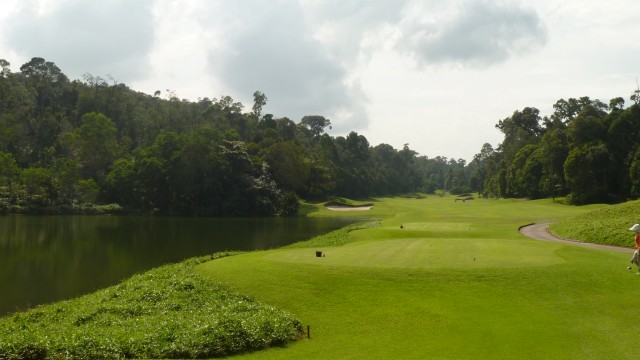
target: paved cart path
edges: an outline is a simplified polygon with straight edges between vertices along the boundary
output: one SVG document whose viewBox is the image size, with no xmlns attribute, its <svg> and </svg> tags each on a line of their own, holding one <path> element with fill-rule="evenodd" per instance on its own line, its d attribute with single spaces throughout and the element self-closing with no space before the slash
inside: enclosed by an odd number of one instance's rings
<svg viewBox="0 0 640 360">
<path fill-rule="evenodd" d="M 521 234 L 530 238 L 545 241 L 549 241 L 558 242 L 588 247 L 608 250 L 622 252 L 627 252 L 632 253 L 635 249 L 622 247 L 606 245 L 587 243 L 569 239 L 563 239 L 551 234 L 548 230 L 549 223 L 542 223 L 540 224 L 535 224 L 523 226 L 519 230 Z"/>
</svg>

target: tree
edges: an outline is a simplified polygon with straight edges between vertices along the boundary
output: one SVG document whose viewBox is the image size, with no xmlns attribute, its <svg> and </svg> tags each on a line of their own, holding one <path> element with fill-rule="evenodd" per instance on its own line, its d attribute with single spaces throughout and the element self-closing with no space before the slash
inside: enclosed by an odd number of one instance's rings
<svg viewBox="0 0 640 360">
<path fill-rule="evenodd" d="M 222 196 L 224 189 L 220 183 L 220 170 L 221 166 L 218 154 L 218 145 L 222 140 L 222 136 L 216 129 L 203 128 L 182 136 L 180 148 L 166 161 L 168 187 L 167 191 L 173 192 L 172 209 L 180 213 L 194 215 L 211 215 L 213 206 Z"/>
<path fill-rule="evenodd" d="M 508 169 L 506 195 L 514 197 L 523 197 L 528 196 L 533 189 L 530 188 L 531 184 L 527 179 L 527 175 L 525 172 L 525 166 L 530 156 L 538 149 L 538 145 L 529 144 L 520 149 Z"/>
<path fill-rule="evenodd" d="M 640 196 L 640 144 L 634 150 L 631 156 L 629 170 L 629 177 L 631 185 L 630 193 L 636 197 Z"/>
<path fill-rule="evenodd" d="M 637 80 L 637 86 L 630 97 L 630 100 L 634 102 L 635 105 L 640 105 L 640 82 L 639 84 Z"/>
<path fill-rule="evenodd" d="M 558 100 L 553 106 L 555 110 L 554 114 L 552 115 L 552 119 L 557 119 L 564 123 L 570 122 L 577 114 L 582 109 L 577 99 L 573 98 L 569 98 L 568 100 L 562 99 Z"/>
<path fill-rule="evenodd" d="M 78 192 L 79 198 L 82 203 L 91 204 L 95 202 L 100 188 L 96 182 L 92 179 L 86 179 L 78 181 Z"/>
<path fill-rule="evenodd" d="M 322 116 L 316 115 L 309 115 L 302 118 L 299 124 L 300 127 L 308 131 L 310 138 L 316 140 L 322 135 L 327 127 L 331 128 L 331 124 L 330 120 Z"/>
<path fill-rule="evenodd" d="M 477 191 L 485 197 L 498 196 L 498 194 L 493 192 L 497 187 L 489 185 L 494 183 L 492 180 L 500 169 L 500 159 L 502 155 L 501 153 L 495 151 L 490 143 L 484 143 L 479 153 L 475 155 L 470 165 L 477 168 L 474 172 L 474 182 L 478 182 Z"/>
<path fill-rule="evenodd" d="M 169 207 L 171 194 L 167 191 L 168 187 L 166 175 L 166 171 L 164 161 L 155 157 L 145 157 L 136 163 L 136 193 L 137 207 L 146 210 L 154 212 L 166 213 Z"/>
<path fill-rule="evenodd" d="M 267 103 L 267 98 L 265 94 L 259 91 L 255 91 L 253 95 L 254 99 L 254 103 L 252 107 L 253 114 L 257 117 L 255 118 L 259 118 L 261 117 L 262 109 Z"/>
<path fill-rule="evenodd" d="M 10 201 L 15 202 L 15 184 L 20 171 L 14 158 L 12 154 L 4 152 L 0 152 L 0 186 L 4 186 L 7 188 Z M 2 192 L 0 192 L 0 196 L 2 196 Z"/>
<path fill-rule="evenodd" d="M 523 194 L 529 198 L 534 199 L 543 197 L 543 189 L 541 181 L 543 175 L 544 167 L 543 151 L 538 146 L 527 158 L 527 159 L 522 170 L 517 173 L 517 181 L 522 188 Z"/>
<path fill-rule="evenodd" d="M 520 111 L 515 111 L 511 117 L 499 121 L 496 126 L 504 135 L 504 140 L 499 147 L 499 151 L 501 151 L 507 164 L 511 163 L 517 152 L 526 145 L 536 143 L 544 132 L 540 124 L 539 110 L 535 108 L 527 107 Z"/>
<path fill-rule="evenodd" d="M 607 183 L 608 167 L 610 156 L 604 144 L 588 145 L 575 148 L 569 153 L 564 165 L 566 181 L 570 190 L 570 202 L 580 205 L 595 202 L 604 202 L 608 201 Z"/>
<path fill-rule="evenodd" d="M 596 109 L 591 107 L 587 107 L 568 125 L 567 132 L 573 147 L 579 147 L 586 144 L 604 141 L 606 137 L 606 129 L 603 122 L 604 114 Z"/>
<path fill-rule="evenodd" d="M 21 183 L 23 184 L 27 201 L 33 206 L 42 207 L 51 205 L 52 201 L 52 196 L 55 190 L 54 188 L 53 179 L 49 170 L 45 168 L 31 167 L 22 170 L 20 175 Z"/>
<path fill-rule="evenodd" d="M 621 97 L 617 97 L 610 100 L 609 107 L 611 111 L 623 110 L 624 108 L 625 101 L 624 98 Z"/>
<path fill-rule="evenodd" d="M 81 179 L 80 172 L 80 166 L 78 162 L 67 158 L 56 158 L 52 168 L 53 172 L 52 174 L 55 179 L 58 186 L 58 199 L 60 203 L 69 205 L 74 203 L 77 199 L 78 195 L 78 185 Z"/>
<path fill-rule="evenodd" d="M 611 156 L 610 170 L 611 172 L 610 191 L 623 198 L 627 197 L 631 190 L 628 173 L 629 173 L 630 159 L 638 142 L 640 135 L 640 109 L 637 105 L 624 110 L 613 110 L 605 119 L 605 125 L 609 123 L 606 135 L 606 144 Z"/>
<path fill-rule="evenodd" d="M 564 179 L 564 164 L 569 152 L 569 138 L 563 130 L 559 129 L 546 132 L 541 141 L 539 148 L 539 157 L 543 167 L 542 176 L 540 180 L 543 193 L 549 196 L 558 196 L 566 192 L 566 185 Z"/>
<path fill-rule="evenodd" d="M 284 141 L 292 141 L 295 139 L 296 131 L 296 125 L 293 121 L 288 118 L 284 117 L 285 118 L 280 118 L 275 120 L 276 126 L 278 133 L 279 138 Z"/>
<path fill-rule="evenodd" d="M 41 113 L 50 108 L 54 112 L 58 109 L 63 102 L 61 100 L 64 86 L 68 84 L 68 79 L 54 63 L 39 57 L 34 57 L 28 62 L 24 64 L 20 67 L 21 75 L 25 78 L 28 85 L 36 90 L 38 107 Z"/>
<path fill-rule="evenodd" d="M 369 150 L 369 144 L 368 140 L 363 136 L 353 131 L 348 134 L 345 140 L 345 149 L 346 155 L 344 159 L 353 165 L 353 162 L 356 161 L 362 163 L 366 162 L 369 158 L 370 155 Z"/>
<path fill-rule="evenodd" d="M 82 174 L 84 178 L 92 178 L 101 181 L 106 174 L 109 167 L 113 162 L 117 153 L 116 129 L 112 121 L 104 115 L 99 113 L 89 113 L 82 116 L 81 120 L 82 125 L 71 134 L 70 133 L 69 142 L 75 149 L 74 153 L 76 154 L 82 170 Z"/>
<path fill-rule="evenodd" d="M 289 140 L 288 142 L 279 142 L 265 149 L 263 158 L 269 164 L 269 168 L 276 182 L 282 185 L 286 189 L 299 193 L 304 192 L 306 183 L 308 182 L 310 168 L 309 163 L 305 158 L 302 150 L 299 146 Z"/>
<path fill-rule="evenodd" d="M 122 158 L 115 161 L 112 169 L 107 175 L 105 179 L 105 193 L 108 201 L 115 202 L 127 207 L 134 207 L 138 204 L 136 190 L 137 175 L 136 172 L 136 164 L 132 159 L 126 158 Z"/>
<path fill-rule="evenodd" d="M 0 59 L 0 77 L 6 78 L 7 77 L 11 74 L 10 65 L 10 63 L 4 59 Z"/>
</svg>

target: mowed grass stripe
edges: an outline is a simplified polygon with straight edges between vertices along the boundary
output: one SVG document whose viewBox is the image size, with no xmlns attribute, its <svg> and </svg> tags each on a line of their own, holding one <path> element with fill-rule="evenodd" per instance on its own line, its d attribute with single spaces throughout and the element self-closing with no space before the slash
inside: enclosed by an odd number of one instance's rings
<svg viewBox="0 0 640 360">
<path fill-rule="evenodd" d="M 517 227 L 526 223 L 548 221 L 578 214 L 592 209 L 563 206 L 549 201 L 473 201 L 474 211 L 469 211 L 471 203 L 453 205 L 452 198 L 400 199 L 380 199 L 368 216 L 382 215 L 381 227 L 351 232 L 352 242 L 344 246 L 321 248 L 327 257 L 315 258 L 315 248 L 285 249 L 254 253 L 218 260 L 201 265 L 199 269 L 211 279 L 222 282 L 259 300 L 286 310 L 311 326 L 312 338 L 283 348 L 245 355 L 240 358 L 275 359 L 338 359 L 538 359 L 543 358 L 566 359 L 635 359 L 636 334 L 640 329 L 637 320 L 636 302 L 640 279 L 625 268 L 629 255 L 526 239 L 517 233 Z M 457 216 L 454 206 L 461 209 Z"/>
<path fill-rule="evenodd" d="M 551 246 L 531 241 L 516 242 L 499 239 L 458 239 L 426 238 L 410 238 L 408 239 L 393 239 L 356 242 L 340 247 L 332 247 L 324 249 L 322 258 L 315 257 L 315 249 L 302 249 L 275 251 L 265 255 L 265 259 L 279 262 L 312 264 L 322 266 L 347 266 L 391 268 L 461 268 L 545 266 L 563 262 L 563 259 L 554 254 L 554 250 L 560 247 L 560 245 Z"/>
</svg>

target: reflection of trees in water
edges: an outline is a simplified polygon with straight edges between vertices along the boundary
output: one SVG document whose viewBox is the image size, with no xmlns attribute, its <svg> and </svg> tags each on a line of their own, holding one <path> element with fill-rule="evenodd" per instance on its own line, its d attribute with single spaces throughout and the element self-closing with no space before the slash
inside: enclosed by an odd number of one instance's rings
<svg viewBox="0 0 640 360">
<path fill-rule="evenodd" d="M 0 218 L 0 295 L 0 314 L 35 305 L 80 295 L 115 283 L 134 274 L 166 263 L 225 250 L 246 250 L 274 248 L 327 232 L 346 224 L 350 220 L 313 218 L 203 218 L 124 216 L 9 216 Z"/>
</svg>

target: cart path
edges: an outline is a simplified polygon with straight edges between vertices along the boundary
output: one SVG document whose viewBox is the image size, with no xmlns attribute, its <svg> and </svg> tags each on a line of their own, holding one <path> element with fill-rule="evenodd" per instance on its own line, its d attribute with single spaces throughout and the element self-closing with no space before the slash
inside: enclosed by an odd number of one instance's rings
<svg viewBox="0 0 640 360">
<path fill-rule="evenodd" d="M 548 227 L 551 223 L 543 223 L 537 224 L 526 225 L 519 228 L 519 232 L 523 235 L 530 238 L 538 240 L 558 242 L 575 245 L 593 248 L 615 251 L 622 252 L 628 252 L 632 253 L 635 249 L 615 246 L 587 243 L 586 243 L 575 240 L 559 238 L 548 231 Z"/>
</svg>

